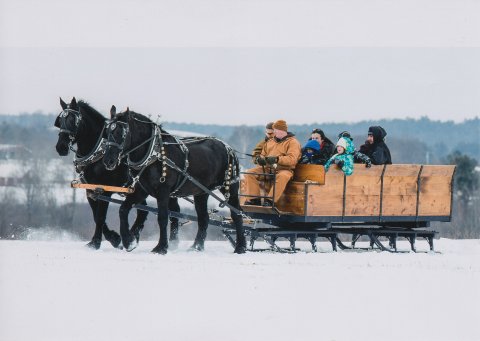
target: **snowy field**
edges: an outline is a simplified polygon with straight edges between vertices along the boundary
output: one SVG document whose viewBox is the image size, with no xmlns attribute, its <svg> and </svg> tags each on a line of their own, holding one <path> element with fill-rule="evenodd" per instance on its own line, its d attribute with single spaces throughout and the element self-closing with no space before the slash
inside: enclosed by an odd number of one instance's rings
<svg viewBox="0 0 480 341">
<path fill-rule="evenodd" d="M 140 246 L 130 253 L 114 249 L 104 241 L 99 252 L 84 248 L 85 242 L 71 240 L 67 236 L 58 240 L 40 240 L 39 235 L 27 241 L 0 241 L 0 340 L 83 340 L 168 340 L 249 340 L 480 340 L 480 240 L 435 240 L 437 253 L 415 253 L 392 254 L 384 252 L 331 252 L 328 243 L 319 243 L 320 253 L 274 254 L 269 252 L 235 255 L 227 242 L 207 242 L 204 254 L 186 251 L 191 242 L 182 242 L 178 249 L 163 256 L 150 254 L 155 242 L 141 242 Z M 427 249 L 427 242 L 418 242 L 419 248 Z M 406 250 L 409 245 L 399 244 Z"/>
</svg>

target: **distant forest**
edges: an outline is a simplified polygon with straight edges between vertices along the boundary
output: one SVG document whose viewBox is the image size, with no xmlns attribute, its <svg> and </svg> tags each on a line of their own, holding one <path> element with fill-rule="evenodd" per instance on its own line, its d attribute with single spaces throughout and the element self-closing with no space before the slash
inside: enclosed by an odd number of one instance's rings
<svg viewBox="0 0 480 341">
<path fill-rule="evenodd" d="M 346 130 L 350 131 L 357 147 L 364 143 L 369 126 L 380 125 L 386 129 L 387 133 L 386 141 L 391 150 L 394 163 L 440 164 L 445 162 L 447 156 L 456 150 L 480 162 L 480 118 L 466 120 L 461 123 L 434 121 L 425 117 L 420 119 L 401 119 L 370 121 L 363 121 L 355 123 L 314 123 L 307 125 L 289 125 L 289 130 L 294 133 L 302 144 L 306 142 L 312 129 L 321 128 L 334 143 L 339 132 Z M 6 115 L 0 116 L 0 144 L 21 144 L 32 150 L 35 156 L 48 158 L 56 156 L 54 148 L 57 137 L 57 130 L 52 126 L 56 115 L 32 114 Z M 254 146 L 263 136 L 264 127 L 247 125 L 237 126 L 210 124 L 203 124 L 164 122 L 163 127 L 167 130 L 178 130 L 219 137 L 227 142 L 238 151 L 244 153 L 250 153 Z M 248 168 L 250 159 L 246 157 L 242 163 Z"/>
</svg>

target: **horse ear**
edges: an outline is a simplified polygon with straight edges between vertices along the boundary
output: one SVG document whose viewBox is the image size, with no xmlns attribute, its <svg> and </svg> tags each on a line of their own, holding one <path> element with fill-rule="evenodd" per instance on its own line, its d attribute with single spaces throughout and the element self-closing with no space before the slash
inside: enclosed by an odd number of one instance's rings
<svg viewBox="0 0 480 341">
<path fill-rule="evenodd" d="M 71 102 L 70 105 L 71 107 L 76 108 L 77 106 L 77 102 L 75 97 L 73 97 Z"/>
<path fill-rule="evenodd" d="M 65 110 L 67 108 L 67 104 L 63 101 L 61 97 L 60 98 L 60 104 L 63 110 Z"/>
<path fill-rule="evenodd" d="M 128 121 L 129 121 L 133 118 L 133 114 L 132 116 L 129 108 L 128 106 L 126 112 L 125 110 L 125 114 L 126 116 Z"/>
<path fill-rule="evenodd" d="M 113 104 L 110 110 L 110 116 L 112 120 L 115 116 L 116 114 L 116 108 Z"/>
</svg>

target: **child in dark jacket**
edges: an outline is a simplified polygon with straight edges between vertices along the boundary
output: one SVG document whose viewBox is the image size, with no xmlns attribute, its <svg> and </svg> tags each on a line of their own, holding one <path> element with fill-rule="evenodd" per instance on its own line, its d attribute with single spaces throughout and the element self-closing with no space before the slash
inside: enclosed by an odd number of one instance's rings
<svg viewBox="0 0 480 341">
<path fill-rule="evenodd" d="M 309 140 L 304 146 L 302 149 L 302 155 L 299 162 L 301 164 L 322 164 L 321 156 L 320 153 L 320 149 L 321 151 L 320 145 L 317 140 Z"/>
</svg>

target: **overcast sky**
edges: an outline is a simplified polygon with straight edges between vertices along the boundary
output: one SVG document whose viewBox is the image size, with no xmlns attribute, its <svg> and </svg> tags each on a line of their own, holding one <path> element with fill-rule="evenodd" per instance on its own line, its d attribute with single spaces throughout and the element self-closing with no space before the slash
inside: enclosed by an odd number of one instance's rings
<svg viewBox="0 0 480 341">
<path fill-rule="evenodd" d="M 450 0 L 355 1 L 249 0 L 194 1 L 122 0 L 113 1 L 91 0 L 74 1 L 62 0 L 0 0 L 0 114 L 41 111 L 46 113 L 59 111 L 58 96 L 68 100 L 73 96 L 85 99 L 102 112 L 107 113 L 111 104 L 154 115 L 161 114 L 166 121 L 230 124 L 262 124 L 266 121 L 283 118 L 292 123 L 343 122 L 385 118 L 429 116 L 433 119 L 458 121 L 480 115 L 480 1 Z"/>
</svg>

